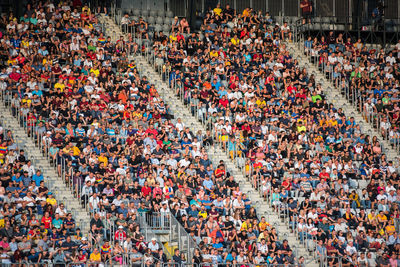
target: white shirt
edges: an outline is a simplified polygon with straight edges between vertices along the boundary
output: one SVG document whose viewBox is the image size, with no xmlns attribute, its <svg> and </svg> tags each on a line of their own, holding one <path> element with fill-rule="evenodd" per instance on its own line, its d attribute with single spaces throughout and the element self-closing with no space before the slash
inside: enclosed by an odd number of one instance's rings
<svg viewBox="0 0 400 267">
<path fill-rule="evenodd" d="M 157 251 L 159 249 L 159 245 L 156 241 L 155 245 L 153 242 L 150 242 L 148 245 L 148 249 L 149 247 L 151 251 Z"/>
<path fill-rule="evenodd" d="M 94 198 L 92 195 L 89 199 L 89 203 L 91 204 L 93 209 L 98 209 L 98 205 L 100 201 L 98 197 Z"/>
<path fill-rule="evenodd" d="M 179 132 L 183 130 L 185 128 L 185 124 L 182 122 L 178 123 L 180 122 L 176 123 L 176 128 L 177 128 Z"/>
</svg>

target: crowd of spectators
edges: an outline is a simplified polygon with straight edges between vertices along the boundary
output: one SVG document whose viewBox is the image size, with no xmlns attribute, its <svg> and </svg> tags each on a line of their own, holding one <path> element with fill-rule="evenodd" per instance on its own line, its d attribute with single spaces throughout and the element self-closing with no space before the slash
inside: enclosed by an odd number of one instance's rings
<svg viewBox="0 0 400 267">
<path fill-rule="evenodd" d="M 397 266 L 400 252 L 400 240 L 394 226 L 399 218 L 400 193 L 397 170 L 393 163 L 387 160 L 376 137 L 365 135 L 354 121 L 326 101 L 323 89 L 305 69 L 301 69 L 286 49 L 285 42 L 291 40 L 291 31 L 287 23 L 278 26 L 269 15 L 255 12 L 249 8 L 240 13 L 227 6 L 223 9 L 219 4 L 206 14 L 200 32 L 193 32 L 185 23 L 175 22 L 170 34 L 156 33 L 152 41 L 156 57 L 165 59 L 166 69 L 171 70 L 170 81 L 197 115 L 208 121 L 210 133 L 192 133 L 182 120 L 172 115 L 151 81 L 138 74 L 135 63 L 127 56 L 139 48 L 132 37 L 112 43 L 103 32 L 95 14 L 77 1 L 65 1 L 57 6 L 49 1 L 29 4 L 21 19 L 11 15 L 2 19 L 4 30 L 1 37 L 2 55 L 7 63 L 0 76 L 2 89 L 13 93 L 12 106 L 17 115 L 25 116 L 37 135 L 41 136 L 54 162 L 67 169 L 66 179 L 76 185 L 81 200 L 93 215 L 90 224 L 89 240 L 75 227 L 73 219 L 44 187 L 42 177 L 16 148 L 11 133 L 4 133 L 0 150 L 2 165 L 2 215 L 4 223 L 0 225 L 4 246 L 0 254 L 3 263 L 25 260 L 36 262 L 43 260 L 99 263 L 107 261 L 122 263 L 128 252 L 130 262 L 152 264 L 167 261 L 166 254 L 156 240 L 144 240 L 137 219 L 141 212 L 151 217 L 172 213 L 198 244 L 192 260 L 176 249 L 171 260 L 180 263 L 296 264 L 302 266 L 304 258 L 294 254 L 290 245 L 265 218 L 259 218 L 251 202 L 222 162 L 213 165 L 205 151 L 205 144 L 223 143 L 232 158 L 244 157 L 246 173 L 275 209 L 287 214 L 301 242 L 315 242 L 315 252 L 319 259 L 333 265 L 339 262 L 347 266 Z M 398 79 L 398 60 L 388 53 L 382 63 L 371 53 L 366 53 L 361 42 L 340 46 L 340 36 L 332 43 L 313 41 L 307 47 L 322 53 L 319 59 L 333 66 L 340 72 L 338 85 L 350 75 L 351 86 L 364 91 L 376 108 L 388 116 L 391 125 L 398 125 L 397 95 Z M 345 63 L 346 55 L 354 63 L 353 54 L 361 59 L 358 67 Z M 343 58 L 328 50 L 342 50 Z M 117 231 L 110 232 L 111 223 Z"/>
<path fill-rule="evenodd" d="M 365 119 L 374 125 L 380 132 L 385 139 L 389 140 L 392 146 L 398 150 L 400 143 L 400 133 L 399 129 L 400 123 L 399 91 L 400 67 L 399 69 L 400 55 L 400 42 L 392 49 L 373 49 L 362 43 L 360 39 L 355 42 L 349 38 L 346 41 L 341 33 L 336 37 L 332 31 L 327 38 L 313 38 L 309 37 L 305 44 L 305 51 L 308 53 L 316 60 L 327 76 L 330 74 L 334 82 L 336 87 L 340 88 L 347 97 L 358 102 L 357 109 L 364 114 Z"/>
<path fill-rule="evenodd" d="M 78 1 L 64 1 L 55 5 L 52 1 L 30 1 L 20 18 L 14 17 L 12 13 L 2 18 L 1 41 L 1 54 L 4 65 L 1 72 L 0 84 L 4 94 L 12 94 L 11 105 L 14 115 L 21 117 L 28 128 L 28 134 L 40 138 L 51 158 L 58 166 L 59 173 L 68 168 L 67 182 L 74 181 L 82 201 L 94 215 L 90 221 L 91 233 L 82 233 L 62 202 L 58 204 L 52 193 L 46 188 L 42 174 L 16 146 L 11 132 L 1 132 L 0 160 L 1 164 L 1 182 L 0 193 L 1 209 L 0 232 L 1 238 L 0 259 L 2 264 L 29 262 L 44 264 L 48 262 L 62 266 L 68 263 L 115 264 L 130 263 L 139 265 L 167 261 L 166 257 L 159 243 L 154 240 L 144 240 L 135 216 L 139 204 L 135 199 L 132 185 L 138 181 L 137 173 L 128 171 L 136 155 L 139 159 L 143 150 L 143 136 L 153 134 L 155 125 L 161 128 L 161 118 L 168 118 L 167 108 L 160 99 L 154 87 L 145 78 L 139 79 L 134 62 L 128 61 L 127 52 L 138 46 L 131 40 L 111 43 L 109 37 L 105 37 L 98 19 L 88 6 L 84 6 Z M 115 235 L 103 230 L 108 221 L 115 225 Z M 153 148 L 155 139 L 150 140 L 147 149 Z"/>
<path fill-rule="evenodd" d="M 72 215 L 66 208 L 63 203 L 59 203 L 52 192 L 47 189 L 42 171 L 32 164 L 25 152 L 18 147 L 14 139 L 12 131 L 0 127 L 0 164 L 1 168 L 0 189 L 0 260 L 1 264 L 23 263 L 27 262 L 36 263 L 59 263 L 64 262 L 67 258 L 72 260 L 79 256 L 74 251 L 77 247 L 88 248 L 87 241 L 82 241 L 83 236 Z"/>
<path fill-rule="evenodd" d="M 180 263 L 188 262 L 201 263 L 293 263 L 298 262 L 289 245 L 264 218 L 259 218 L 249 198 L 242 192 L 223 162 L 213 165 L 205 151 L 204 142 L 212 142 L 206 133 L 192 133 L 184 122 L 170 114 L 168 106 L 161 99 L 154 85 L 144 76 L 138 74 L 135 63 L 127 57 L 137 45 L 130 37 L 127 42 L 121 38 L 115 44 L 102 31 L 102 26 L 90 8 L 82 5 L 77 1 L 64 1 L 56 6 L 50 1 L 29 3 L 21 18 L 16 18 L 11 14 L 3 19 L 4 27 L 1 40 L 2 50 L 8 64 L 1 71 L 1 88 L 12 95 L 11 103 L 14 113 L 25 118 L 31 135 L 39 136 L 51 158 L 58 166 L 58 172 L 65 172 L 65 180 L 75 185 L 83 205 L 87 206 L 92 215 L 88 237 L 66 237 L 65 241 L 58 239 L 54 244 L 53 261 L 59 263 L 67 261 L 93 263 L 107 262 L 124 263 L 127 253 L 131 263 L 150 265 L 167 261 L 166 253 L 155 240 L 144 240 L 138 224 L 139 212 L 154 217 L 171 214 L 176 217 L 197 243 L 198 247 L 192 260 L 176 249 L 171 260 Z M 185 27 L 177 26 L 173 30 L 191 32 Z M 180 38 L 171 33 L 171 44 Z M 163 34 L 157 34 L 157 40 L 163 39 Z M 46 223 L 38 223 L 39 227 L 46 227 Z M 276 41 L 285 36 L 282 31 L 282 36 L 277 36 Z M 54 214 L 55 220 L 59 222 L 58 214 Z M 37 238 L 42 243 L 45 238 Z"/>
<path fill-rule="evenodd" d="M 392 162 L 387 159 L 377 138 L 364 134 L 354 118 L 345 116 L 343 110 L 336 108 L 326 100 L 323 88 L 305 68 L 300 68 L 287 49 L 285 43 L 291 39 L 291 30 L 287 24 L 276 25 L 268 14 L 263 15 L 248 8 L 239 14 L 227 5 L 225 9 L 218 5 L 205 15 L 201 31 L 187 36 L 179 29 L 167 36 L 155 39 L 153 48 L 158 58 L 163 58 L 167 67 L 170 71 L 169 82 L 191 107 L 193 112 L 202 120 L 206 119 L 215 142 L 222 143 L 232 157 L 244 158 L 246 162 L 245 170 L 255 186 L 259 188 L 274 208 L 287 216 L 302 242 L 312 242 L 318 260 L 333 266 L 340 263 L 345 266 L 399 266 L 400 242 L 395 226 L 399 219 L 400 193 L 397 162 Z M 369 59 L 375 55 L 366 51 L 361 41 L 343 40 L 343 35 L 330 41 L 311 41 L 310 47 L 321 52 L 320 62 L 334 62 L 337 68 L 342 66 L 340 80 L 351 77 L 353 87 L 364 91 L 377 102 L 383 97 L 386 104 L 379 104 L 379 111 L 389 115 L 391 124 L 397 124 L 398 111 L 397 106 L 398 67 L 394 52 L 379 56 L 381 62 Z M 263 246 L 263 240 L 258 237 L 255 248 L 240 255 L 240 248 L 228 247 L 231 253 L 239 249 L 237 259 L 246 256 L 256 262 L 260 259 L 282 263 L 282 250 L 277 256 L 272 245 Z M 352 67 L 354 53 L 361 58 L 360 66 Z M 340 59 L 333 51 L 341 53 Z"/>
</svg>

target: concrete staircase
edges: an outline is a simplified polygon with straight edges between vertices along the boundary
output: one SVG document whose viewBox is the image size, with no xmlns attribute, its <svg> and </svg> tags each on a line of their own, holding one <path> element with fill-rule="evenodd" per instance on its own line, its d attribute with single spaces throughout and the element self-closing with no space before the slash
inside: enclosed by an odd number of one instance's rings
<svg viewBox="0 0 400 267">
<path fill-rule="evenodd" d="M 21 127 L 16 117 L 13 116 L 9 108 L 5 105 L 3 101 L 0 101 L 1 122 L 4 128 L 12 130 L 13 136 L 19 148 L 24 150 L 27 154 L 27 158 L 31 160 L 35 169 L 40 169 L 44 177 L 45 184 L 51 193 L 52 191 L 59 204 L 63 202 L 68 212 L 71 212 L 76 222 L 76 227 L 79 227 L 86 237 L 90 229 L 90 217 L 88 213 L 81 205 L 79 201 L 72 193 L 69 187 L 63 182 L 62 178 L 58 176 L 57 172 L 54 166 L 50 164 L 49 160 L 44 156 L 31 137 L 28 136 L 23 127 Z"/>
<path fill-rule="evenodd" d="M 261 197 L 259 192 L 252 187 L 252 185 L 246 178 L 242 172 L 228 156 L 225 151 L 221 149 L 217 144 L 206 149 L 208 154 L 214 165 L 223 160 L 233 176 L 240 186 L 241 191 L 246 193 L 256 207 L 259 216 L 265 216 L 269 223 L 275 227 L 280 235 L 281 239 L 286 238 L 292 247 L 295 247 L 294 251 L 297 252 L 297 257 L 304 256 L 308 262 L 307 266 L 318 266 L 318 263 L 314 260 L 310 254 L 291 231 L 289 226 L 282 222 L 279 216 L 270 206 L 268 201 Z M 145 75 L 151 83 L 154 83 L 161 96 L 176 118 L 181 118 L 184 123 L 194 134 L 200 130 L 205 133 L 206 129 L 191 113 L 188 107 L 184 105 L 169 86 L 147 61 L 143 56 L 139 55 L 130 57 L 134 60 L 141 71 L 141 75 Z M 111 29 L 116 32 L 115 36 L 124 35 L 119 28 L 115 24 L 110 17 L 101 16 L 100 21 L 105 24 L 107 29 Z"/>
<path fill-rule="evenodd" d="M 355 120 L 361 127 L 362 132 L 366 134 L 370 135 L 370 137 L 377 136 L 380 143 L 383 147 L 383 151 L 386 155 L 389 160 L 393 161 L 395 167 L 399 160 L 399 156 L 397 152 L 393 149 L 388 141 L 381 138 L 381 134 L 375 129 L 367 122 L 365 120 L 360 112 L 355 108 L 350 103 L 341 93 L 334 85 L 332 82 L 327 79 L 315 65 L 310 62 L 308 57 L 304 55 L 302 47 L 305 45 L 302 41 L 298 44 L 294 43 L 286 43 L 287 46 L 293 57 L 299 61 L 299 66 L 307 68 L 307 73 L 314 73 L 316 78 L 315 80 L 321 83 L 323 89 L 329 103 L 333 103 L 336 108 L 342 108 L 346 116 L 346 117 L 353 116 Z"/>
</svg>

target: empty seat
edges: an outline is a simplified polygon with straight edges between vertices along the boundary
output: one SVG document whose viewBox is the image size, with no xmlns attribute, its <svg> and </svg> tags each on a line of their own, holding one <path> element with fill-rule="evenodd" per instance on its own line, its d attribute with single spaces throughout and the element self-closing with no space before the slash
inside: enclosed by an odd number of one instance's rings
<svg viewBox="0 0 400 267">
<path fill-rule="evenodd" d="M 133 15 L 136 16 L 140 16 L 140 10 L 138 9 L 134 9 L 133 11 Z"/>
<path fill-rule="evenodd" d="M 314 23 L 320 23 L 321 21 L 321 17 L 314 17 L 312 21 Z"/>
<path fill-rule="evenodd" d="M 331 18 L 329 17 L 323 17 L 322 20 L 322 22 L 326 24 L 330 24 L 331 22 Z"/>
<path fill-rule="evenodd" d="M 155 24 L 155 18 L 151 16 L 150 17 L 149 16 L 147 20 L 148 24 Z"/>
<path fill-rule="evenodd" d="M 149 15 L 149 10 L 143 10 L 142 9 L 141 14 L 143 17 L 148 17 Z"/>
<path fill-rule="evenodd" d="M 164 23 L 164 21 L 163 17 L 158 16 L 155 20 L 157 24 L 161 24 L 160 25 Z"/>
<path fill-rule="evenodd" d="M 173 12 L 171 11 L 167 11 L 166 14 L 166 16 L 170 18 L 174 17 L 173 14 Z"/>
<path fill-rule="evenodd" d="M 163 24 L 169 25 L 173 25 L 172 24 L 174 20 L 173 18 L 165 17 L 164 19 L 164 23 Z"/>
<path fill-rule="evenodd" d="M 157 32 L 159 32 L 163 30 L 162 25 L 157 24 L 154 26 L 154 30 Z"/>
<path fill-rule="evenodd" d="M 314 30 L 321 30 L 321 24 L 317 23 L 315 24 L 313 24 L 311 29 Z"/>
<path fill-rule="evenodd" d="M 169 25 L 165 25 L 164 23 L 163 28 L 163 32 L 165 33 L 169 33 L 170 32 L 171 26 Z"/>
<path fill-rule="evenodd" d="M 139 18 L 138 16 L 132 16 L 130 19 L 136 22 L 140 19 Z"/>
<path fill-rule="evenodd" d="M 165 11 L 163 10 L 158 10 L 157 14 L 158 12 L 158 16 L 165 17 L 166 15 Z"/>
<path fill-rule="evenodd" d="M 157 16 L 157 11 L 155 10 L 151 10 L 149 13 L 150 16 L 155 17 Z"/>
<path fill-rule="evenodd" d="M 343 25 L 339 25 L 341 24 L 337 25 L 336 26 L 336 30 L 340 31 L 344 31 L 345 30 L 345 26 Z"/>
</svg>

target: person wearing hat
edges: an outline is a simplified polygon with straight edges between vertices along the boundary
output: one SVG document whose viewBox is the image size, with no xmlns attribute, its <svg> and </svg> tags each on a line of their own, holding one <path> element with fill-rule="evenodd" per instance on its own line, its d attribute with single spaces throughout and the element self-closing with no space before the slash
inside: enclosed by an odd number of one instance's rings
<svg viewBox="0 0 400 267">
<path fill-rule="evenodd" d="M 118 228 L 118 229 L 115 233 L 114 237 L 115 241 L 117 241 L 121 243 L 125 241 L 127 238 L 127 234 L 124 230 L 124 228 L 121 224 Z"/>
<path fill-rule="evenodd" d="M 152 238 L 150 244 L 149 242 L 148 247 L 151 251 L 151 252 L 155 254 L 156 253 L 158 253 L 159 248 L 159 244 L 157 242 L 156 238 Z"/>
</svg>

